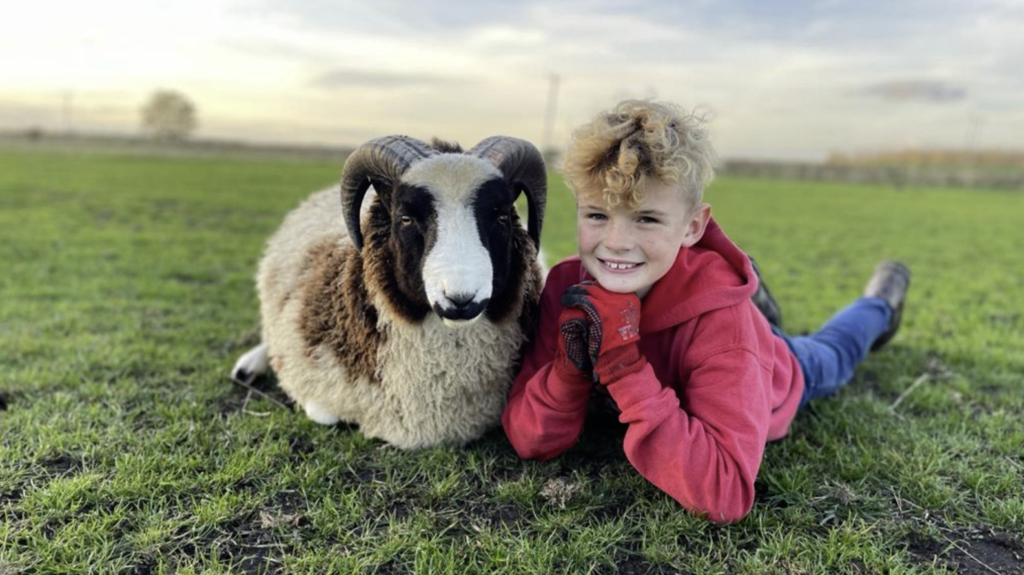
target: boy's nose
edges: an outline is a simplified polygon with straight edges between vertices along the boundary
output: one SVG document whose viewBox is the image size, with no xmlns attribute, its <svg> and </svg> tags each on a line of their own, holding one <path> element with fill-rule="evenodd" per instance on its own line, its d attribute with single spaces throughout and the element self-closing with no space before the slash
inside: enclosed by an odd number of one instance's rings
<svg viewBox="0 0 1024 575">
<path fill-rule="evenodd" d="M 627 225 L 621 222 L 612 221 L 607 230 L 607 234 L 605 237 L 605 245 L 607 249 L 618 251 L 626 251 L 632 247 L 632 236 Z"/>
</svg>

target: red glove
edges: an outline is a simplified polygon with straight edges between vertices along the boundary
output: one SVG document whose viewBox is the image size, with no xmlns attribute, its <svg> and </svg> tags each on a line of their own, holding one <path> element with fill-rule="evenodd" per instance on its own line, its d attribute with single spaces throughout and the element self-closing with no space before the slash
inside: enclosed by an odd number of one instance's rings
<svg viewBox="0 0 1024 575">
<path fill-rule="evenodd" d="M 579 309 L 571 308 L 565 308 L 560 315 L 559 320 L 560 334 L 554 369 L 565 381 L 581 380 L 592 381 L 592 363 L 589 356 L 588 341 L 589 324 L 585 313 Z"/>
<path fill-rule="evenodd" d="M 592 282 L 583 282 L 567 289 L 562 298 L 562 304 L 568 308 L 578 308 L 584 312 L 589 322 L 588 341 L 588 350 L 596 380 L 605 385 L 612 383 L 624 376 L 639 371 L 645 363 L 637 345 L 640 339 L 639 329 L 641 308 L 639 299 L 634 293 L 619 293 L 611 292 Z"/>
</svg>

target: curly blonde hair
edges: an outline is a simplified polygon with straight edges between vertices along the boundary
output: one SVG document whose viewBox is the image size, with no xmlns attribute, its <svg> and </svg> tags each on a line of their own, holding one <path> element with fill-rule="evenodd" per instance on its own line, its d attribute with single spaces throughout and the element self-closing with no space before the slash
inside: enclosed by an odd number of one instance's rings
<svg viewBox="0 0 1024 575">
<path fill-rule="evenodd" d="M 606 205 L 613 206 L 625 201 L 631 208 L 637 208 L 645 192 L 651 185 L 679 183 L 694 208 L 701 203 L 704 187 L 712 181 L 717 158 L 704 127 L 704 119 L 691 113 L 686 113 L 673 104 L 641 100 L 625 100 L 575 130 L 564 163 L 565 176 L 577 199 L 602 193 Z"/>
</svg>

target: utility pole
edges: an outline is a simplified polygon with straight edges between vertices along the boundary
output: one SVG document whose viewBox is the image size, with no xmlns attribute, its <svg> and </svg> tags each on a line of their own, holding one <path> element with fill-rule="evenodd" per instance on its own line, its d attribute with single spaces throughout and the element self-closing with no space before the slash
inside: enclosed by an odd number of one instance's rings
<svg viewBox="0 0 1024 575">
<path fill-rule="evenodd" d="M 557 100 L 560 78 L 557 74 L 553 73 L 549 75 L 549 86 L 544 124 L 544 133 L 542 141 L 542 154 L 547 155 L 552 148 L 553 144 L 553 130 L 556 116 L 557 106 Z"/>
</svg>

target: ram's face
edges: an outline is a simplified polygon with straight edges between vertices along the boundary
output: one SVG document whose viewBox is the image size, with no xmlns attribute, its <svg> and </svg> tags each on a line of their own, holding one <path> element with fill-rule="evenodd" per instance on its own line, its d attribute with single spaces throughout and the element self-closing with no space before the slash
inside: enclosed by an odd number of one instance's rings
<svg viewBox="0 0 1024 575">
<path fill-rule="evenodd" d="M 503 285 L 508 274 L 512 228 L 518 221 L 514 214 L 513 195 L 497 169 L 485 160 L 465 155 L 447 154 L 429 158 L 413 165 L 406 173 L 391 200 L 392 238 L 399 244 L 394 251 L 406 282 L 403 291 L 422 290 L 431 308 L 449 325 L 458 325 L 478 319 L 486 309 L 495 287 Z"/>
</svg>

